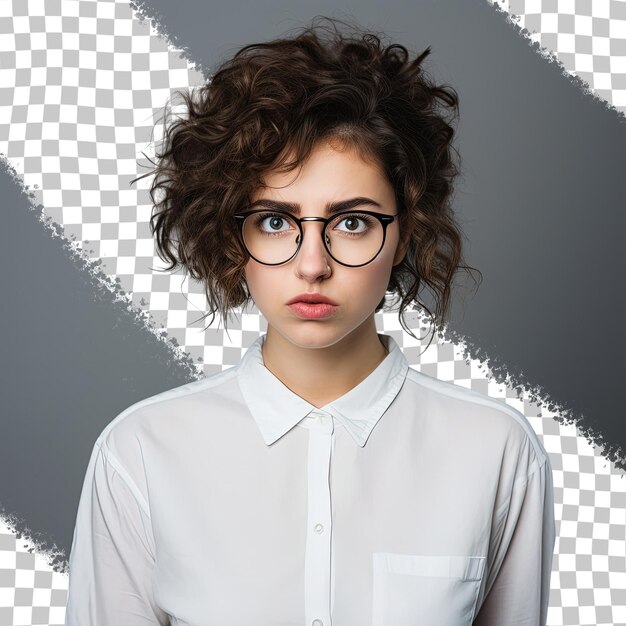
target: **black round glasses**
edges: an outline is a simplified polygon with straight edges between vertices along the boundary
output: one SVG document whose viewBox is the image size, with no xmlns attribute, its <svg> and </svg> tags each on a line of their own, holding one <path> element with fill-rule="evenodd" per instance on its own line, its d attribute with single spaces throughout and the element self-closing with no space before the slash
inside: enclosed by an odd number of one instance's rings
<svg viewBox="0 0 626 626">
<path fill-rule="evenodd" d="M 267 265 L 280 265 L 289 261 L 297 255 L 303 239 L 302 221 L 318 221 L 324 224 L 321 235 L 324 246 L 329 255 L 337 262 L 345 266 L 358 267 L 372 262 L 383 248 L 385 242 L 387 225 L 399 214 L 390 215 L 366 210 L 356 211 L 342 211 L 327 218 L 319 217 L 306 217 L 298 218 L 284 211 L 259 209 L 241 212 L 233 215 L 238 220 L 240 237 L 249 255 L 258 262 Z"/>
</svg>

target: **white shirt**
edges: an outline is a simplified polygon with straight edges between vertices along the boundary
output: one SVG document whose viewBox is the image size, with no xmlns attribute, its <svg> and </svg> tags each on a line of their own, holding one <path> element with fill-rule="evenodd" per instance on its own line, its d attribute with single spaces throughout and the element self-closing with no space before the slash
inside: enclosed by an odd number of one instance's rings
<svg viewBox="0 0 626 626">
<path fill-rule="evenodd" d="M 164 392 L 130 406 L 109 423 L 95 442 L 83 485 L 72 542 L 66 626 L 142 626 L 157 624 L 180 626 L 459 626 L 543 626 L 546 620 L 555 534 L 552 474 L 548 456 L 524 415 L 503 402 L 411 369 L 403 353 L 391 335 L 380 335 L 390 353 L 364 381 L 320 410 L 291 391 L 262 364 L 262 334 L 234 367 Z"/>
</svg>

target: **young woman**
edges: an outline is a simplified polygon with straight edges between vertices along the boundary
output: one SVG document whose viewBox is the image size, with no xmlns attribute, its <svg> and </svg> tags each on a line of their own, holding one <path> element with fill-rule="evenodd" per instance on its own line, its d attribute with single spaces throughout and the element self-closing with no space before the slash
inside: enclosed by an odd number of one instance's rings
<svg viewBox="0 0 626 626">
<path fill-rule="evenodd" d="M 420 65 L 430 49 L 411 61 L 403 45 L 385 45 L 372 33 L 347 34 L 317 23 L 291 37 L 241 48 L 198 92 L 184 95 L 188 114 L 168 123 L 152 186 L 156 240 L 161 256 L 204 282 L 211 313 L 227 319 L 229 311 L 252 300 L 267 320 L 267 331 L 250 346 L 237 366 L 149 398 L 126 409 L 104 429 L 93 448 L 80 500 L 71 553 L 67 625 L 290 626 L 464 626 L 545 625 L 555 531 L 551 468 L 546 452 L 524 416 L 503 402 L 412 370 L 393 336 L 376 332 L 375 318 L 389 291 L 401 299 L 400 313 L 415 302 L 423 285 L 435 294 L 437 321 L 444 319 L 454 274 L 461 266 L 461 235 L 450 206 L 454 167 L 451 120 L 458 106 L 455 90 L 434 84 Z"/>
</svg>

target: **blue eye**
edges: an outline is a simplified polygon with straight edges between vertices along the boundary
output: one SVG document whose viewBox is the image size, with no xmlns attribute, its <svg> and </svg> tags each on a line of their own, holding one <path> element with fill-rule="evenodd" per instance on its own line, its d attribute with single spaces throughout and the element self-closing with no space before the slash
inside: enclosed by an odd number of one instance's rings
<svg viewBox="0 0 626 626">
<path fill-rule="evenodd" d="M 287 216 L 276 213 L 261 213 L 255 216 L 255 227 L 264 233 L 269 234 L 284 232 L 290 230 L 289 226 L 291 221 Z M 287 228 L 280 228 L 283 226 L 287 226 Z M 292 225 L 293 228 L 296 225 Z"/>
</svg>

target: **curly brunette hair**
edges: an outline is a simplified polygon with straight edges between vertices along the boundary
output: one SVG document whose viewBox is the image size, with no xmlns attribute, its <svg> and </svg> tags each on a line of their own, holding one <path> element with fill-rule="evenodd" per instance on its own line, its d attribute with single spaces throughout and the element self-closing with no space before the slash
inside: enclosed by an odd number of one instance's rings
<svg viewBox="0 0 626 626">
<path fill-rule="evenodd" d="M 400 299 L 399 318 L 404 330 L 416 337 L 404 323 L 403 312 L 411 304 L 427 310 L 437 327 L 443 323 L 448 309 L 453 278 L 458 268 L 473 269 L 461 263 L 461 232 L 451 210 L 452 183 L 459 170 L 453 159 L 453 121 L 458 115 L 458 95 L 453 88 L 435 84 L 421 66 L 431 47 L 410 61 L 408 49 L 398 44 L 384 45 L 378 35 L 353 27 L 353 34 L 341 33 L 333 19 L 317 15 L 312 24 L 291 37 L 246 45 L 228 60 L 200 87 L 182 92 L 184 116 L 165 115 L 161 151 L 157 150 L 154 170 L 134 180 L 155 174 L 149 192 L 155 208 L 150 223 L 160 258 L 169 263 L 167 271 L 180 266 L 204 285 L 212 322 L 218 310 L 225 324 L 230 310 L 252 301 L 243 272 L 250 257 L 243 246 L 233 214 L 248 208 L 253 192 L 263 185 L 263 176 L 270 171 L 290 171 L 302 164 L 319 141 L 333 139 L 380 166 L 395 190 L 401 237 L 410 239 L 404 259 L 393 268 L 387 290 Z M 417 298 L 424 285 L 435 295 L 435 315 Z M 315 23 L 318 17 L 330 21 L 330 29 Z M 384 297 L 375 312 L 385 307 Z"/>
</svg>

